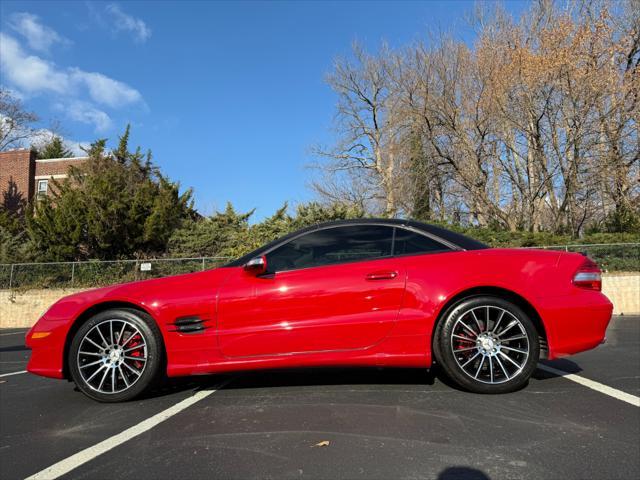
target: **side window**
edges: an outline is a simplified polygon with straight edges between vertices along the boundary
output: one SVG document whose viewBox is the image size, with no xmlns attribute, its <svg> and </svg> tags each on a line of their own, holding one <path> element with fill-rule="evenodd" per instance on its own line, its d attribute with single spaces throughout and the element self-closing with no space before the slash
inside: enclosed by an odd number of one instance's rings
<svg viewBox="0 0 640 480">
<path fill-rule="evenodd" d="M 305 268 L 379 258 L 391 255 L 393 228 L 384 226 L 366 225 L 349 226 L 330 228 L 312 232 L 295 239 L 267 254 L 267 263 L 269 271 L 273 272 Z"/>
<path fill-rule="evenodd" d="M 408 230 L 401 228 L 396 228 L 394 248 L 394 255 L 399 255 L 416 254 L 448 251 L 452 249 L 424 235 Z"/>
<path fill-rule="evenodd" d="M 37 181 L 37 194 L 38 196 L 47 195 L 48 191 L 48 180 L 46 179 L 42 179 Z"/>
</svg>

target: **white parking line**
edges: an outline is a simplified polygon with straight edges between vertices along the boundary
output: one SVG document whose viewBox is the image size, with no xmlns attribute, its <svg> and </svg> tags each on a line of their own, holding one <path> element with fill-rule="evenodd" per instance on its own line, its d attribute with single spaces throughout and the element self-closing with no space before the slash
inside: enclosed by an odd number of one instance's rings
<svg viewBox="0 0 640 480">
<path fill-rule="evenodd" d="M 640 407 L 640 397 L 630 394 L 595 381 L 551 367 L 539 363 L 537 368 L 573 381 L 587 387 L 604 394 L 638 407 Z"/>
<path fill-rule="evenodd" d="M 23 374 L 28 372 L 25 369 L 24 371 L 20 371 L 12 372 L 8 373 L 0 374 L 0 377 L 5 377 L 9 376 Z"/>
<path fill-rule="evenodd" d="M 27 478 L 24 480 L 45 479 L 55 479 L 69 472 L 116 447 L 149 430 L 212 394 L 230 381 L 228 380 L 220 385 L 215 389 L 199 391 L 190 397 L 183 400 L 161 412 L 91 447 L 85 449 Z"/>
</svg>

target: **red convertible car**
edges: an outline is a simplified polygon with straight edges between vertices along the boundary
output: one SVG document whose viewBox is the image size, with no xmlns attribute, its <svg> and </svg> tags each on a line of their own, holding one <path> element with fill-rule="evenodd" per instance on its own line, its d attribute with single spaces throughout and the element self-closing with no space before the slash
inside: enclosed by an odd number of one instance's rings
<svg viewBox="0 0 640 480">
<path fill-rule="evenodd" d="M 596 264 L 581 254 L 552 251 L 516 249 L 494 249 L 467 237 L 432 225 L 406 220 L 371 219 L 334 222 L 310 227 L 286 236 L 220 268 L 195 273 L 112 286 L 70 295 L 56 302 L 27 334 L 27 344 L 33 349 L 27 370 L 38 375 L 73 380 L 81 391 L 93 399 L 108 402 L 128 400 L 140 394 L 162 375 L 180 376 L 265 368 L 312 366 L 430 367 L 436 361 L 451 380 L 471 392 L 498 393 L 513 391 L 526 384 L 541 356 L 551 359 L 596 347 L 603 341 L 613 306 L 601 292 L 601 273 Z"/>
</svg>

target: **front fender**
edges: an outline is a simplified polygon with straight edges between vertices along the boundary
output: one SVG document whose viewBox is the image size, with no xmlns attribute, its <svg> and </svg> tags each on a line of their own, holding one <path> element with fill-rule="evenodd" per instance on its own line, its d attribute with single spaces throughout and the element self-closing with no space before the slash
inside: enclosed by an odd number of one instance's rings
<svg viewBox="0 0 640 480">
<path fill-rule="evenodd" d="M 69 340 L 69 336 L 79 324 L 93 313 L 112 307 L 136 308 L 146 312 L 155 320 L 162 334 L 167 356 L 167 367 L 170 373 L 178 364 L 182 371 L 187 371 L 217 353 L 216 334 L 216 299 L 219 286 L 230 270 L 222 268 L 214 270 L 118 285 L 76 293 L 63 298 L 57 302 L 36 322 L 27 335 L 26 343 L 33 350 L 27 369 L 39 375 L 56 378 L 64 378 L 65 348 Z M 200 335 L 184 335 L 176 331 L 174 324 L 177 318 L 198 315 L 204 322 L 206 330 Z"/>
</svg>

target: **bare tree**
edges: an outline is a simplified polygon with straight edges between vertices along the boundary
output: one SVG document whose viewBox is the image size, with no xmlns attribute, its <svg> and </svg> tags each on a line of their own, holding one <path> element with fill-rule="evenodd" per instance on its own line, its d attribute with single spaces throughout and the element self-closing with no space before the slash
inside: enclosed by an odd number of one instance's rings
<svg viewBox="0 0 640 480">
<path fill-rule="evenodd" d="M 403 125 L 399 122 L 391 89 L 386 60 L 388 50 L 384 47 L 378 58 L 370 55 L 357 45 L 353 45 L 354 62 L 343 59 L 336 61 L 334 71 L 328 78 L 328 82 L 338 95 L 336 122 L 341 137 L 333 149 L 316 149 L 316 153 L 327 160 L 321 167 L 325 174 L 323 183 L 315 182 L 315 188 L 321 195 L 350 196 L 352 187 L 360 191 L 364 186 L 369 194 L 365 196 L 359 195 L 361 201 L 368 202 L 371 209 L 380 210 L 384 215 L 393 216 L 398 212 L 397 188 L 395 184 L 399 165 L 398 159 Z"/>
<path fill-rule="evenodd" d="M 394 52 L 384 47 L 375 57 L 355 48 L 355 62 L 339 61 L 328 81 L 338 94 L 337 129 L 340 137 L 334 148 L 317 151 L 328 160 L 322 164 L 323 178 L 315 187 L 324 197 L 358 202 L 373 213 L 404 214 L 426 219 L 452 220 L 516 230 L 568 232 L 579 237 L 587 227 L 601 227 L 614 218 L 618 224 L 626 216 L 640 218 L 640 140 L 639 136 L 640 104 L 640 0 L 630 0 L 616 5 L 597 0 L 568 3 L 560 7 L 552 1 L 540 0 L 516 22 L 498 7 L 489 14 L 481 9 L 475 18 L 478 38 L 473 46 L 442 35 Z"/>
<path fill-rule="evenodd" d="M 29 112 L 24 109 L 20 100 L 16 98 L 6 89 L 0 88 L 0 151 L 4 151 L 9 149 L 23 147 L 25 141 L 30 139 L 33 133 L 32 124 L 39 119 L 33 112 Z"/>
</svg>

